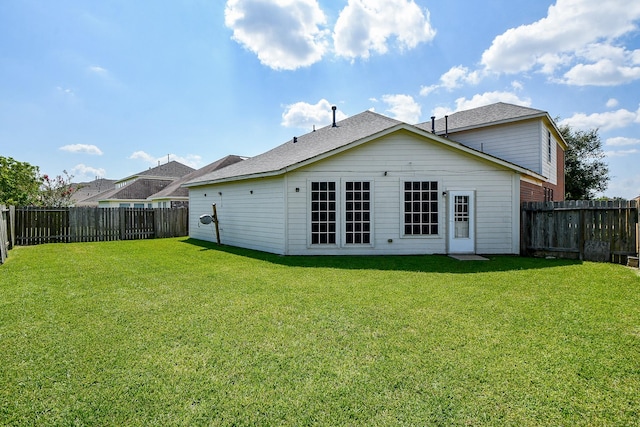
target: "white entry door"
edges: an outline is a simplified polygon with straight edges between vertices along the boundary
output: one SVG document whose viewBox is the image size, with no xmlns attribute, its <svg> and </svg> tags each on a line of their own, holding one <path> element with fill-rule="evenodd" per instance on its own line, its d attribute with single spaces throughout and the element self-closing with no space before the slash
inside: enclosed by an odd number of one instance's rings
<svg viewBox="0 0 640 427">
<path fill-rule="evenodd" d="M 475 253 L 475 214 L 474 191 L 448 191 L 449 207 L 448 212 L 449 218 L 448 237 L 449 249 L 449 253 Z"/>
</svg>

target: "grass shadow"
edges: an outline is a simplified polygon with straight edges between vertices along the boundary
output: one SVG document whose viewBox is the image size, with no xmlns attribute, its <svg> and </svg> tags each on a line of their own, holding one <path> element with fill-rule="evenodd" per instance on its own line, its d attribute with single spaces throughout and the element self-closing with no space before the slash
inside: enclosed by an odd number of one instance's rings
<svg viewBox="0 0 640 427">
<path fill-rule="evenodd" d="M 187 238 L 181 242 L 199 247 L 203 250 L 211 250 L 259 260 L 285 266 L 312 268 L 329 268 L 355 270 L 384 270 L 418 272 L 451 273 L 464 274 L 478 272 L 521 271 L 520 270 L 540 269 L 581 264 L 581 261 L 560 259 L 546 259 L 504 255 L 488 255 L 489 261 L 460 261 L 445 255 L 377 255 L 363 256 L 355 255 L 333 256 L 283 256 L 265 252 L 224 245 L 219 245 L 215 243 L 191 238 Z"/>
</svg>

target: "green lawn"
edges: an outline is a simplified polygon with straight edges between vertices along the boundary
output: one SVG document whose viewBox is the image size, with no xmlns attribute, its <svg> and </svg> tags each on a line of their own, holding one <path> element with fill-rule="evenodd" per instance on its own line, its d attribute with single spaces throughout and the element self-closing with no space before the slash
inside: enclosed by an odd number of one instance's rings
<svg viewBox="0 0 640 427">
<path fill-rule="evenodd" d="M 206 425 L 365 425 L 515 425 L 638 425 L 640 418 L 640 277 L 636 271 L 617 265 L 493 256 L 489 262 L 461 262 L 442 256 L 388 257 L 283 257 L 182 239 L 47 245 L 12 249 L 7 264 L 0 266 L 0 425 L 127 425 L 131 426 Z"/>
</svg>

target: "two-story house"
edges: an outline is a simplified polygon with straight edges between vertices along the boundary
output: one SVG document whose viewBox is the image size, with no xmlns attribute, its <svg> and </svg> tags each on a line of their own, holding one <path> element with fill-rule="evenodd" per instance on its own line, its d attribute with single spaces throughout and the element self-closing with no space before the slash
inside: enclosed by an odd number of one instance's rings
<svg viewBox="0 0 640 427">
<path fill-rule="evenodd" d="M 507 109 L 512 112 L 474 124 L 468 118 L 447 130 L 449 116 L 442 135 L 438 121 L 415 126 L 369 111 L 335 122 L 327 126 L 292 139 L 262 154 L 187 182 L 190 204 L 190 237 L 206 240 L 216 240 L 211 228 L 198 223 L 199 215 L 212 213 L 212 204 L 216 205 L 221 243 L 276 253 L 301 255 L 320 254 L 327 255 L 344 254 L 519 253 L 520 201 L 547 194 L 561 192 L 561 153 L 564 143 L 547 113 L 499 103 L 497 110 Z M 500 146 L 509 149 L 500 154 Z"/>
</svg>

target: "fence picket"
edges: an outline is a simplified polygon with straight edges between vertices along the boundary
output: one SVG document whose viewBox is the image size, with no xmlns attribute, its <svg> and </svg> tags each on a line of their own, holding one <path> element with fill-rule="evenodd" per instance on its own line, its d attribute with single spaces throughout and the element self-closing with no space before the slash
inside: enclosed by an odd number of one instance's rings
<svg viewBox="0 0 640 427">
<path fill-rule="evenodd" d="M 521 245 L 523 255 L 551 255 L 565 258 L 584 259 L 606 259 L 613 262 L 625 264 L 628 256 L 635 256 L 638 252 L 638 242 L 640 238 L 637 232 L 639 219 L 637 201 L 593 201 L 531 202 L 522 204 Z"/>
<path fill-rule="evenodd" d="M 164 237 L 176 237 L 188 235 L 188 209 L 183 208 L 173 209 L 115 208 L 80 207 L 64 208 L 37 208 L 28 207 L 15 209 L 16 221 L 15 237 L 19 245 L 31 245 L 56 242 L 86 242 L 120 240 L 144 239 Z"/>
</svg>

